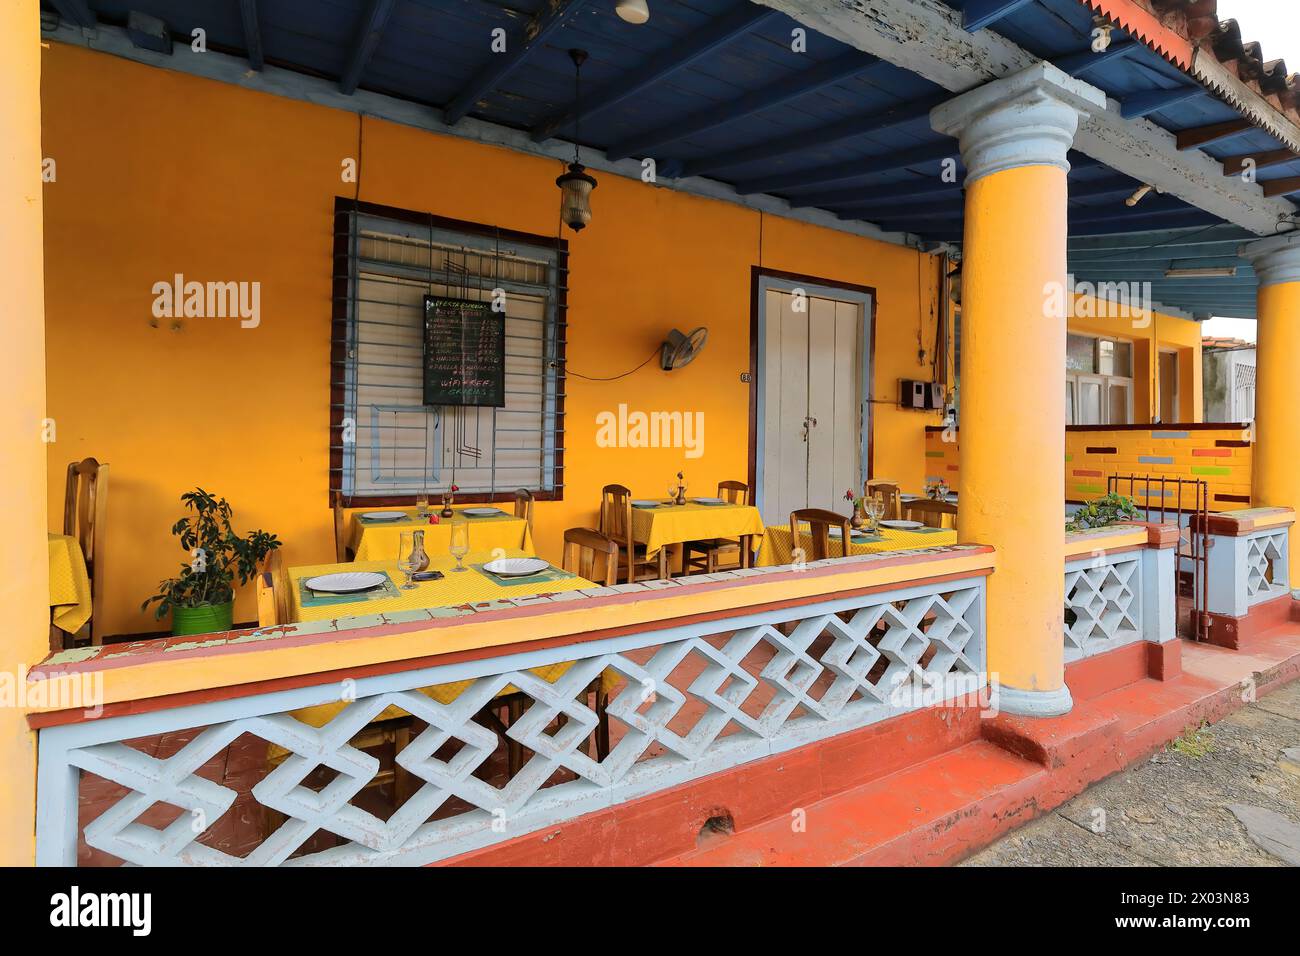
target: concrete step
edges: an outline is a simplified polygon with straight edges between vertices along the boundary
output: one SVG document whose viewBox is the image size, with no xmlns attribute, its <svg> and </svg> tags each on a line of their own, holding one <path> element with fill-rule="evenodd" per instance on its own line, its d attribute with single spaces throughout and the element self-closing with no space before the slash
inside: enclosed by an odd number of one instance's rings
<svg viewBox="0 0 1300 956">
<path fill-rule="evenodd" d="M 1007 815 L 1034 816 L 1025 801 L 1045 773 L 1042 768 L 987 741 L 976 741 L 859 787 L 822 800 L 751 829 L 708 840 L 703 846 L 662 864 L 694 866 L 809 866 L 939 864 L 953 861 L 1007 828 Z"/>
</svg>

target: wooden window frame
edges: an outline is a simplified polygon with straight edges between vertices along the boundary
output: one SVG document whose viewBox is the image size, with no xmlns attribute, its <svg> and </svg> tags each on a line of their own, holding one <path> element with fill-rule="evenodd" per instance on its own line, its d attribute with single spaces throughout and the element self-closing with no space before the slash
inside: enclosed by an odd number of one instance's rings
<svg viewBox="0 0 1300 956">
<path fill-rule="evenodd" d="M 570 277 L 568 240 L 549 237 L 337 196 L 334 203 L 333 227 L 332 311 L 330 327 L 330 420 L 328 442 L 328 496 L 331 506 L 337 492 L 342 507 L 414 506 L 417 494 L 389 495 L 341 495 L 344 463 L 343 440 L 346 395 L 341 373 L 347 365 L 347 332 L 350 297 L 351 230 L 350 217 L 356 213 L 480 236 L 552 248 L 556 250 L 555 316 L 556 334 L 555 448 L 551 490 L 532 490 L 536 501 L 560 501 L 564 498 L 565 374 L 567 351 L 567 295 Z M 515 489 L 493 492 L 464 492 L 456 494 L 457 503 L 495 503 L 514 501 Z"/>
</svg>

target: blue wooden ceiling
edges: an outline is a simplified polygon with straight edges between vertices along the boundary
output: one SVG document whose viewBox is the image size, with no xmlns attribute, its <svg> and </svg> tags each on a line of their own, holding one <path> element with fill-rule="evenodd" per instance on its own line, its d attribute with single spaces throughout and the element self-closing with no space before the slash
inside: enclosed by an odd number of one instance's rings
<svg viewBox="0 0 1300 956">
<path fill-rule="evenodd" d="M 963 207 L 960 184 L 941 181 L 941 160 L 957 156 L 955 142 L 930 130 L 928 111 L 950 94 L 919 77 L 808 29 L 806 53 L 791 51 L 793 19 L 745 0 L 650 0 L 650 22 L 635 27 L 618 18 L 608 0 L 443 0 L 46 0 L 45 6 L 74 21 L 93 19 L 125 26 L 131 9 L 161 19 L 177 42 L 189 43 L 192 29 L 204 28 L 210 49 L 337 81 L 345 93 L 361 88 L 434 107 L 451 123 L 466 115 L 532 133 L 533 139 L 574 138 L 614 159 L 654 157 L 661 178 L 698 174 L 733 185 L 741 194 L 760 192 L 935 241 L 961 241 Z M 1104 90 L 1126 109 L 1174 132 L 1240 118 L 1158 55 L 1117 29 L 1107 55 L 1090 52 L 1092 13 L 1078 0 L 945 0 L 971 17 L 1002 13 L 987 27 Z M 1123 202 L 1142 184 L 1077 153 L 1071 174 L 1070 231 L 1075 238 L 1157 231 L 1166 238 L 1222 225 L 1220 220 L 1173 197 L 1152 193 L 1133 208 Z M 1166 304 L 1225 315 L 1253 315 L 1253 273 L 1240 261 L 1237 277 L 1165 283 Z M 1280 150 L 1283 144 L 1253 128 L 1203 146 L 1216 159 Z M 591 54 L 582 71 L 582 114 L 577 127 L 571 47 Z M 1260 182 L 1300 176 L 1300 159 L 1259 168 Z M 508 37 L 505 54 L 491 51 L 496 29 Z M 1149 266 L 1143 276 L 1164 280 L 1163 270 Z M 1221 289 L 1223 309 L 1204 302 Z"/>
</svg>

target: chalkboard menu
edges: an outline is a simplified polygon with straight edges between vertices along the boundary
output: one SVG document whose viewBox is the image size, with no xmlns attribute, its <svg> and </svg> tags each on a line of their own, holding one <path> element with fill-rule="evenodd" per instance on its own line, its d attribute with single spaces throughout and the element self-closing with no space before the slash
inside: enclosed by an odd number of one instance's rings
<svg viewBox="0 0 1300 956">
<path fill-rule="evenodd" d="M 505 406 L 505 344 L 504 313 L 492 312 L 490 302 L 425 295 L 424 301 L 423 400 L 425 405 Z"/>
</svg>

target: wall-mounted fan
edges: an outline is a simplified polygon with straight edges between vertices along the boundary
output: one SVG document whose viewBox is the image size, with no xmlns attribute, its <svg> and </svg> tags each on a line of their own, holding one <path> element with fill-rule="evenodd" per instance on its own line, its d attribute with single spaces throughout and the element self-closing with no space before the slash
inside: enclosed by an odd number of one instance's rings
<svg viewBox="0 0 1300 956">
<path fill-rule="evenodd" d="M 691 362 L 703 348 L 707 340 L 708 330 L 704 327 L 699 327 L 686 334 L 674 329 L 668 335 L 661 348 L 661 368 L 665 371 L 680 369 Z"/>
</svg>

